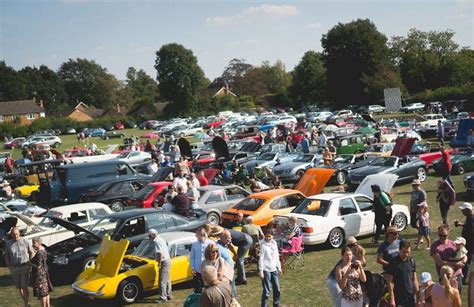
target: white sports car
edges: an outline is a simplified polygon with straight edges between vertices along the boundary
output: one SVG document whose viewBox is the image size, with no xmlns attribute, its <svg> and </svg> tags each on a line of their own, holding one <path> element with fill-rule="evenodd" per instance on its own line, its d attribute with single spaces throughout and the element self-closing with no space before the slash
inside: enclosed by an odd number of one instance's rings
<svg viewBox="0 0 474 307">
<path fill-rule="evenodd" d="M 391 174 L 376 174 L 367 176 L 363 181 L 355 193 L 324 193 L 307 198 L 302 202 L 288 215 L 275 217 L 276 224 L 284 228 L 288 222 L 288 218 L 292 215 L 296 217 L 304 235 L 304 244 L 314 245 L 315 244 L 325 243 L 334 248 L 339 248 L 344 244 L 345 238 L 352 236 L 356 237 L 366 235 L 373 234 L 375 230 L 372 193 L 370 186 L 377 183 L 383 191 L 390 191 L 398 176 Z M 399 230 L 404 230 L 410 221 L 410 216 L 408 206 L 393 204 L 392 209 L 393 213 L 392 218 L 392 224 L 396 225 Z"/>
</svg>

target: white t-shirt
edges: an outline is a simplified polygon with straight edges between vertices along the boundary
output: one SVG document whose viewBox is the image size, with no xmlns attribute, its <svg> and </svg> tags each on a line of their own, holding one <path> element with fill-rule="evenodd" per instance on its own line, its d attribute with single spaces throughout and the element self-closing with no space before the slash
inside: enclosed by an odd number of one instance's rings
<svg viewBox="0 0 474 307">
<path fill-rule="evenodd" d="M 183 193 L 187 193 L 187 179 L 183 177 L 182 178 L 178 177 L 176 177 L 173 181 L 173 186 L 174 186 L 176 190 L 178 190 L 178 186 L 181 186 L 183 189 Z"/>
</svg>

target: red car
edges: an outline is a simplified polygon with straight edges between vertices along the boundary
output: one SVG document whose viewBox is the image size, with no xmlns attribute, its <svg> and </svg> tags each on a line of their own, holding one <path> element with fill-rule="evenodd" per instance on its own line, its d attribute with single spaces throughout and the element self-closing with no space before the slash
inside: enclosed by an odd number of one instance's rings
<svg viewBox="0 0 474 307">
<path fill-rule="evenodd" d="M 144 188 L 124 200 L 125 206 L 134 206 L 140 208 L 149 208 L 153 206 L 153 202 L 160 196 L 164 196 L 166 194 L 168 186 L 172 185 L 173 182 L 163 181 L 161 182 L 155 182 L 147 184 Z"/>
<path fill-rule="evenodd" d="M 26 140 L 25 139 L 24 137 L 18 137 L 20 138 L 15 138 L 9 141 L 4 143 L 4 145 L 3 145 L 5 149 L 11 149 L 20 148 L 22 143 Z"/>
<path fill-rule="evenodd" d="M 214 152 L 206 151 L 201 151 L 196 154 L 193 155 L 193 160 L 189 160 L 188 163 L 188 167 L 192 167 L 195 160 L 199 165 L 200 167 L 210 164 L 210 163 L 215 161 L 215 156 Z"/>
<path fill-rule="evenodd" d="M 125 129 L 125 128 L 124 124 L 123 124 L 119 122 L 114 125 L 115 130 L 121 130 Z"/>
<path fill-rule="evenodd" d="M 91 155 L 91 153 L 90 149 L 86 148 L 78 148 L 74 149 L 70 149 L 66 151 L 65 150 L 64 157 L 68 158 L 77 157 L 82 157 Z"/>
</svg>

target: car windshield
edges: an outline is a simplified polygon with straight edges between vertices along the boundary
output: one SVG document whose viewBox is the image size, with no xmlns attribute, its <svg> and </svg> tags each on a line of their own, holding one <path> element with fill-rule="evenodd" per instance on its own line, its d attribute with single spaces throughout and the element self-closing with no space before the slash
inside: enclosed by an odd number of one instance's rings
<svg viewBox="0 0 474 307">
<path fill-rule="evenodd" d="M 237 210 L 254 211 L 258 210 L 262 205 L 265 201 L 265 199 L 256 198 L 252 197 L 247 197 L 240 202 L 236 204 L 233 208 Z"/>
<path fill-rule="evenodd" d="M 10 156 L 10 153 L 0 153 L 0 158 L 6 158 Z"/>
<path fill-rule="evenodd" d="M 311 162 L 311 161 L 313 157 L 313 155 L 298 155 L 294 160 L 293 158 L 293 162 Z"/>
<path fill-rule="evenodd" d="M 305 200 L 298 205 L 292 212 L 295 213 L 312 215 L 321 216 L 325 216 L 329 208 L 331 202 L 326 200 L 305 199 Z"/>
<path fill-rule="evenodd" d="M 258 157 L 260 158 L 257 159 L 261 160 L 270 161 L 274 159 L 275 155 L 274 153 L 265 153 Z"/>
<path fill-rule="evenodd" d="M 128 157 L 129 153 L 130 152 L 124 152 L 120 154 L 117 158 L 121 159 L 126 158 Z"/>
<path fill-rule="evenodd" d="M 155 247 L 152 240 L 148 238 L 145 238 L 138 246 L 134 251 L 132 254 L 137 256 L 142 257 L 153 259 L 154 259 L 155 253 Z"/>
<path fill-rule="evenodd" d="M 395 165 L 397 159 L 395 158 L 397 157 L 381 157 L 374 159 L 370 165 L 373 166 L 386 166 L 390 167 Z"/>
<path fill-rule="evenodd" d="M 63 218 L 63 213 L 52 210 L 49 210 L 38 224 L 39 226 L 49 228 L 55 228 L 57 225 L 54 221 L 48 218 L 49 217 Z"/>
<path fill-rule="evenodd" d="M 336 156 L 334 160 L 335 163 L 351 163 L 353 156 L 348 154 L 342 154 L 337 156 Z"/>
<path fill-rule="evenodd" d="M 143 200 L 148 198 L 152 193 L 155 189 L 155 187 L 150 185 L 148 185 L 146 186 L 133 195 L 134 198 L 137 199 Z"/>
<path fill-rule="evenodd" d="M 384 145 L 382 144 L 375 144 L 371 145 L 368 149 L 367 152 L 383 152 L 384 148 Z"/>
<path fill-rule="evenodd" d="M 96 222 L 90 229 L 91 232 L 101 237 L 105 235 L 105 234 L 112 235 L 121 223 L 121 220 L 113 218 L 109 218 L 105 217 Z"/>
</svg>

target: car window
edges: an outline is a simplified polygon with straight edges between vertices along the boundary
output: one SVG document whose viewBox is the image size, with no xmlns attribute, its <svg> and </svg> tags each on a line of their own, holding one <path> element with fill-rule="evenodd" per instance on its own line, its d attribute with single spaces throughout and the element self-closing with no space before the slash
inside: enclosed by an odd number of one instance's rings
<svg viewBox="0 0 474 307">
<path fill-rule="evenodd" d="M 220 189 L 219 190 L 215 190 L 210 192 L 208 199 L 206 200 L 206 204 L 211 204 L 215 203 L 224 202 L 225 200 L 225 195 L 224 190 Z"/>
<path fill-rule="evenodd" d="M 169 214 L 163 214 L 163 217 L 165 221 L 166 227 L 169 229 L 175 227 L 175 222 L 173 217 Z"/>
<path fill-rule="evenodd" d="M 173 218 L 177 227 L 178 226 L 184 225 L 188 223 L 188 221 L 183 218 L 177 216 L 173 216 Z"/>
<path fill-rule="evenodd" d="M 67 220 L 72 223 L 77 224 L 83 223 L 88 221 L 87 215 L 87 211 L 85 210 L 83 211 L 75 212 L 71 212 L 70 216 L 65 220 Z"/>
<path fill-rule="evenodd" d="M 128 219 L 117 234 L 118 238 L 126 238 L 144 234 L 147 232 L 145 221 L 145 219 L 142 215 L 141 217 L 133 218 L 129 220 Z"/>
<path fill-rule="evenodd" d="M 108 214 L 108 212 L 103 208 L 94 208 L 89 210 L 89 215 L 91 220 L 98 219 Z"/>
<path fill-rule="evenodd" d="M 146 217 L 148 228 L 149 229 L 153 228 L 154 229 L 158 231 L 162 230 L 166 230 L 167 226 L 162 213 L 154 213 L 146 215 Z"/>
<path fill-rule="evenodd" d="M 316 199 L 316 200 L 307 198 L 309 199 L 307 199 L 303 200 L 292 212 L 293 213 L 306 214 L 320 216 L 326 216 L 329 208 L 330 208 L 331 202 L 326 200 L 322 200 Z"/>
<path fill-rule="evenodd" d="M 339 203 L 339 213 L 341 216 L 357 213 L 357 210 L 355 205 L 352 200 L 353 199 L 347 198 L 345 199 L 341 199 Z"/>
<path fill-rule="evenodd" d="M 230 200 L 234 200 L 244 198 L 249 195 L 248 194 L 248 193 L 236 187 L 231 188 L 227 189 L 226 188 L 227 199 Z"/>
<path fill-rule="evenodd" d="M 233 208 L 237 210 L 256 211 L 260 208 L 265 201 L 265 199 L 261 199 L 252 197 L 247 197 L 240 202 L 236 204 Z"/>
<path fill-rule="evenodd" d="M 289 195 L 285 197 L 287 200 L 289 208 L 290 207 L 295 207 L 299 205 L 304 199 L 304 198 L 302 195 L 298 194 L 292 194 L 294 195 Z"/>
<path fill-rule="evenodd" d="M 184 256 L 189 255 L 191 251 L 192 243 L 185 242 L 181 242 L 175 245 L 175 257 L 180 256 Z"/>
<path fill-rule="evenodd" d="M 357 196 L 359 197 L 355 197 L 355 199 L 359 207 L 360 211 L 364 212 L 365 211 L 372 211 L 373 207 L 373 202 L 369 199 L 365 197 L 361 196 Z"/>
<path fill-rule="evenodd" d="M 288 208 L 289 206 L 289 205 L 288 201 L 286 197 L 281 197 L 276 199 L 270 204 L 270 208 L 274 210 L 278 210 Z"/>
</svg>

